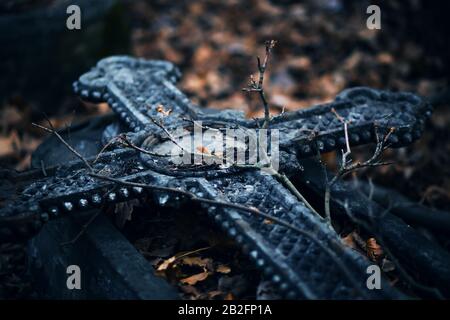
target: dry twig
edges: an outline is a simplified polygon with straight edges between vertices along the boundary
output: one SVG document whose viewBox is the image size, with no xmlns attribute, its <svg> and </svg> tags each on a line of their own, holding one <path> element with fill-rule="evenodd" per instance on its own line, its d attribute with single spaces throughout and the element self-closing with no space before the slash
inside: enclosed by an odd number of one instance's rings
<svg viewBox="0 0 450 320">
<path fill-rule="evenodd" d="M 264 129 L 268 128 L 270 120 L 270 115 L 269 104 L 266 98 L 263 86 L 265 71 L 266 73 L 267 66 L 272 50 L 276 43 L 275 40 L 266 41 L 265 46 L 265 57 L 262 63 L 260 57 L 257 57 L 257 62 L 258 66 L 259 78 L 257 82 L 251 74 L 250 80 L 247 88 L 243 88 L 242 90 L 248 92 L 256 92 L 258 93 L 263 104 L 264 110 L 264 122 L 262 128 Z"/>
<path fill-rule="evenodd" d="M 362 162 L 358 161 L 354 162 L 349 158 L 352 153 L 349 140 L 348 130 L 348 126 L 351 122 L 345 119 L 337 113 L 337 112 L 333 107 L 332 111 L 339 120 L 343 123 L 346 148 L 345 153 L 342 149 L 342 158 L 336 175 L 329 182 L 328 179 L 326 168 L 322 161 L 320 162 L 324 172 L 325 180 L 325 191 L 324 204 L 326 217 L 329 223 L 331 223 L 330 198 L 331 188 L 337 180 L 352 172 L 356 171 L 363 168 L 382 166 L 392 164 L 389 162 L 384 162 L 380 161 L 380 158 L 384 150 L 385 150 L 389 147 L 388 143 L 389 136 L 394 132 L 395 128 L 390 128 L 389 132 L 381 139 L 380 139 L 377 126 L 374 124 L 374 130 L 377 142 L 375 150 L 370 159 Z M 320 159 L 320 152 L 319 157 Z"/>
<path fill-rule="evenodd" d="M 44 130 L 55 135 L 69 150 L 71 152 L 75 155 L 81 160 L 83 161 L 87 168 L 88 167 L 92 172 L 93 168 L 92 167 L 86 159 L 77 151 L 66 142 L 62 137 L 54 128 L 50 120 L 48 118 L 47 120 L 49 124 L 50 128 L 45 127 L 35 123 L 32 123 L 32 125 Z"/>
</svg>

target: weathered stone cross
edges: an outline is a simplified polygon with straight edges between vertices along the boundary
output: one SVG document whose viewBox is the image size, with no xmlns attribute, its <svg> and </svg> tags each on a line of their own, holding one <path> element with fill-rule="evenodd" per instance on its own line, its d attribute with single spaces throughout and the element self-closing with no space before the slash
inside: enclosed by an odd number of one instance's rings
<svg viewBox="0 0 450 320">
<path fill-rule="evenodd" d="M 174 85 L 180 75 L 176 67 L 165 61 L 152 61 L 119 56 L 103 59 L 89 72 L 83 75 L 74 85 L 74 90 L 84 99 L 95 102 L 107 102 L 112 109 L 132 131 L 128 136 L 135 145 L 147 150 L 147 154 L 128 148 L 116 148 L 103 154 L 95 161 L 88 159 L 94 170 L 113 178 L 188 191 L 200 198 L 215 199 L 256 208 L 265 213 L 314 234 L 317 238 L 316 242 L 280 224 L 268 223 L 262 217 L 231 207 L 202 203 L 204 209 L 243 249 L 286 298 L 365 298 L 398 297 L 397 291 L 385 283 L 382 290 L 369 291 L 366 286 L 366 269 L 369 264 L 363 257 L 341 244 L 337 234 L 272 176 L 258 170 L 238 170 L 232 167 L 214 166 L 177 166 L 164 158 L 152 154 L 169 139 L 167 132 L 181 127 L 190 133 L 198 120 L 210 128 L 224 129 L 236 126 L 250 130 L 258 130 L 258 121 L 247 120 L 238 112 L 229 110 L 213 113 L 195 106 Z M 416 96 L 408 93 L 391 93 L 364 88 L 355 88 L 342 92 L 334 102 L 274 117 L 269 128 L 279 130 L 280 170 L 301 170 L 297 160 L 315 155 L 317 150 L 325 152 L 343 148 L 346 142 L 342 124 L 331 111 L 332 107 L 343 117 L 351 121 L 348 131 L 349 140 L 352 145 L 375 143 L 375 124 L 379 131 L 395 127 L 395 132 L 388 137 L 393 146 L 407 145 L 420 136 L 424 121 L 431 109 Z M 61 215 L 72 214 L 108 203 L 122 202 L 152 194 L 160 205 L 173 205 L 183 200 L 177 195 L 161 191 L 123 185 L 91 177 L 83 161 L 75 161 L 63 166 L 25 172 L 9 179 L 14 182 L 8 198 L 0 211 L 0 242 L 24 242 L 40 230 L 42 224 Z M 153 119 L 161 119 L 160 104 L 171 110 L 171 114 L 163 117 L 164 127 L 158 126 Z M 311 130 L 318 133 L 311 141 Z M 338 260 L 347 270 L 337 267 Z"/>
</svg>

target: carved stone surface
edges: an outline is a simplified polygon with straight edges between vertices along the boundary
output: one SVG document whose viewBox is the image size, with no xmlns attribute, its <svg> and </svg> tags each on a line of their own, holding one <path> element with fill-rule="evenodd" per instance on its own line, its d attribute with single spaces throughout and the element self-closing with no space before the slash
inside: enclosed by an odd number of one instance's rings
<svg viewBox="0 0 450 320">
<path fill-rule="evenodd" d="M 94 169 L 115 178 L 190 191 L 203 198 L 217 199 L 255 207 L 268 214 L 284 220 L 297 227 L 314 233 L 322 244 L 350 270 L 350 276 L 345 274 L 326 251 L 308 238 L 280 225 L 264 223 L 264 218 L 230 208 L 202 204 L 207 214 L 221 226 L 244 250 L 279 289 L 286 298 L 329 298 L 342 299 L 399 298 L 404 297 L 384 279 L 381 290 L 368 290 L 366 286 L 366 268 L 370 263 L 367 259 L 341 244 L 339 236 L 273 177 L 258 170 L 246 170 L 213 166 L 205 168 L 168 168 L 160 164 L 156 165 L 152 156 L 142 155 L 134 150 L 117 148 L 101 155 L 94 165 Z M 349 137 L 352 145 L 375 143 L 375 130 L 386 131 L 395 126 L 395 132 L 388 138 L 392 146 L 404 146 L 420 137 L 426 119 L 431 113 L 430 106 L 411 93 L 392 93 L 365 88 L 355 88 L 342 92 L 334 102 L 274 117 L 271 127 L 280 131 L 280 168 L 292 170 L 302 170 L 295 159 L 308 157 L 316 153 L 316 146 L 322 152 L 340 149 L 345 145 L 343 125 L 331 111 L 332 107 L 342 116 L 352 121 L 349 127 Z M 173 111 L 162 120 L 166 129 L 181 127 L 192 129 L 193 123 L 184 119 L 199 120 L 211 127 L 220 128 L 239 126 L 250 129 L 258 129 L 258 121 L 245 120 L 239 112 L 227 111 L 211 114 L 194 105 L 174 86 L 181 73 L 170 62 L 150 61 L 121 56 L 101 60 L 96 67 L 82 76 L 74 85 L 74 90 L 84 99 L 95 102 L 106 101 L 123 122 L 134 132 L 127 135 L 137 145 L 142 145 L 149 136 L 157 137 L 160 142 L 168 140 L 160 128 L 149 118 L 162 119 L 156 107 L 162 104 Z M 46 221 L 67 214 L 73 214 L 109 203 L 121 202 L 151 194 L 158 199 L 160 205 L 174 205 L 187 200 L 157 191 L 152 192 L 138 188 L 129 188 L 91 177 L 81 161 L 74 161 L 64 166 L 48 168 L 45 175 L 39 170 L 6 176 L 11 183 L 7 202 L 0 210 L 0 242 L 26 241 L 37 232 Z M 319 134 L 311 141 L 311 130 Z"/>
</svg>

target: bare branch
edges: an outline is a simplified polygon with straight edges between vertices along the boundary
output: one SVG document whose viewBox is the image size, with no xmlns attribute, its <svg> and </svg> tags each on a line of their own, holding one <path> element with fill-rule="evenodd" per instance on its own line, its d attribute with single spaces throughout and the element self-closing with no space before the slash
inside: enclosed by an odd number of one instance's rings
<svg viewBox="0 0 450 320">
<path fill-rule="evenodd" d="M 162 154 L 154 153 L 135 145 L 127 138 L 125 134 L 123 134 L 118 136 L 119 141 L 125 146 L 133 149 L 140 152 L 151 156 L 162 157 L 170 157 L 171 155 L 166 154 Z"/>
<path fill-rule="evenodd" d="M 61 246 L 65 246 L 76 243 L 81 236 L 85 233 L 87 229 L 99 215 L 101 212 L 101 210 L 99 210 L 93 214 L 92 215 L 88 221 L 84 224 L 82 226 L 80 230 L 75 237 L 68 241 L 60 243 Z"/>
<path fill-rule="evenodd" d="M 342 159 L 336 175 L 329 182 L 328 179 L 327 172 L 325 164 L 321 160 L 320 153 L 318 150 L 318 157 L 324 173 L 325 179 L 325 184 L 324 207 L 327 220 L 331 223 L 330 202 L 331 192 L 331 188 L 338 179 L 342 178 L 348 174 L 363 168 L 383 166 L 393 164 L 390 162 L 383 162 L 379 160 L 384 150 L 386 150 L 389 145 L 387 143 L 390 135 L 394 132 L 395 128 L 390 128 L 389 132 L 380 140 L 379 134 L 377 129 L 377 125 L 374 125 L 374 129 L 377 143 L 374 152 L 370 158 L 363 162 L 358 161 L 354 162 L 349 159 L 352 153 L 349 140 L 348 126 L 352 121 L 347 120 L 340 115 L 338 113 L 333 107 L 330 111 L 335 114 L 336 118 L 343 123 L 346 148 L 345 153 L 342 149 Z"/>
<path fill-rule="evenodd" d="M 117 142 L 117 137 L 113 137 L 107 144 L 106 143 L 97 155 L 93 163 L 96 163 L 102 154 L 112 145 Z"/>
<path fill-rule="evenodd" d="M 264 108 L 264 122 L 262 128 L 264 129 L 268 128 L 271 119 L 270 114 L 269 104 L 265 96 L 264 88 L 263 87 L 265 71 L 266 71 L 268 62 L 271 54 L 271 52 L 277 42 L 274 40 L 269 40 L 271 41 L 266 41 L 265 46 L 265 57 L 263 62 L 261 64 L 261 59 L 257 56 L 257 62 L 259 74 L 258 82 L 256 82 L 252 74 L 250 77 L 250 80 L 247 88 L 243 88 L 242 90 L 248 92 L 258 92 Z"/>
<path fill-rule="evenodd" d="M 35 123 L 32 123 L 32 125 L 44 130 L 56 136 L 69 150 L 81 160 L 82 160 L 88 169 L 93 172 L 93 168 L 89 163 L 81 154 L 68 144 L 54 128 L 50 121 L 51 120 L 46 119 L 49 123 L 50 128 L 45 127 Z"/>
<path fill-rule="evenodd" d="M 173 188 L 147 184 L 127 181 L 91 172 L 89 175 L 96 178 L 132 187 L 139 187 L 145 189 L 149 189 L 155 191 L 160 191 L 169 193 L 173 193 L 184 196 L 193 201 L 198 202 L 205 203 L 218 206 L 227 207 L 257 215 L 288 228 L 299 232 L 300 229 L 288 223 L 283 220 L 278 218 L 262 212 L 256 208 L 252 207 L 249 207 L 235 203 L 228 202 L 198 197 L 198 196 L 191 192 Z"/>
<path fill-rule="evenodd" d="M 275 39 L 265 42 L 265 56 L 262 63 L 260 57 L 257 57 L 257 62 L 259 74 L 259 79 L 257 83 L 252 75 L 250 76 L 250 80 L 247 88 L 242 89 L 243 91 L 250 92 L 258 92 L 264 108 L 264 121 L 262 129 L 267 129 L 269 126 L 272 119 L 270 115 L 269 105 L 266 99 L 263 86 L 265 73 L 272 50 L 276 43 Z M 300 201 L 304 203 L 307 208 L 308 208 L 321 219 L 323 219 L 320 215 L 311 205 L 285 174 L 282 174 L 275 170 L 272 166 L 265 149 L 260 156 L 264 158 L 263 160 L 268 164 L 264 166 L 265 170 L 275 177 L 280 182 Z M 245 166 L 248 168 L 252 167 L 261 169 L 261 166 Z M 257 127 L 260 128 L 258 120 L 256 121 Z M 284 112 L 284 106 L 283 108 L 283 114 Z"/>
</svg>

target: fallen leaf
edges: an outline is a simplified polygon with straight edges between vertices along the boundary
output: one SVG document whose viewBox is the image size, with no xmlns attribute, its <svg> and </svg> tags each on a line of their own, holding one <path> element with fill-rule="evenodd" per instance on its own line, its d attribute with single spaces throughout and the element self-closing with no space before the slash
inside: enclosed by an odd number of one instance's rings
<svg viewBox="0 0 450 320">
<path fill-rule="evenodd" d="M 216 271 L 220 273 L 227 274 L 231 272 L 231 268 L 225 265 L 221 265 L 223 264 L 219 265 L 216 269 Z"/>
<path fill-rule="evenodd" d="M 210 152 L 207 147 L 202 146 L 198 146 L 196 149 L 201 153 L 206 154 L 210 154 Z"/>
<path fill-rule="evenodd" d="M 357 249 L 357 245 L 353 237 L 353 233 L 349 233 L 348 235 L 343 238 L 342 239 L 343 243 L 353 249 Z"/>
<path fill-rule="evenodd" d="M 182 259 L 181 263 L 185 265 L 192 266 L 206 267 L 210 261 L 210 259 L 203 259 L 199 257 L 186 257 Z"/>
<path fill-rule="evenodd" d="M 394 58 L 391 54 L 386 52 L 381 52 L 383 53 L 378 54 L 376 58 L 379 63 L 384 64 L 392 64 L 394 62 Z"/>
<path fill-rule="evenodd" d="M 172 256 L 171 258 L 164 260 L 162 264 L 157 268 L 157 271 L 163 271 L 167 270 L 169 266 L 173 264 L 176 260 L 177 258 L 176 256 Z"/>
<path fill-rule="evenodd" d="M 179 259 L 184 258 L 192 254 L 204 251 L 209 249 L 211 247 L 205 247 L 193 251 L 185 252 L 181 252 L 167 259 L 158 267 L 157 271 L 164 271 L 176 261 Z"/>
<path fill-rule="evenodd" d="M 7 156 L 13 154 L 19 150 L 20 148 L 20 140 L 18 136 L 16 131 L 13 131 L 10 135 L 6 137 L 0 136 L 0 157 Z"/>
<path fill-rule="evenodd" d="M 224 300 L 234 300 L 234 297 L 232 293 L 228 293 L 225 297 Z"/>
<path fill-rule="evenodd" d="M 375 238 L 369 238 L 366 242 L 366 248 L 368 257 L 373 261 L 378 261 L 381 257 L 383 255 L 383 251 L 381 247 L 381 246 L 378 245 Z"/>
<path fill-rule="evenodd" d="M 205 268 L 203 272 L 191 276 L 180 280 L 181 283 L 190 285 L 194 285 L 198 282 L 200 281 L 204 281 L 209 275 L 209 273 Z"/>
<path fill-rule="evenodd" d="M 212 299 L 223 294 L 222 292 L 218 290 L 216 290 L 208 292 L 208 298 Z"/>
<path fill-rule="evenodd" d="M 342 241 L 347 245 L 355 250 L 359 250 L 363 252 L 367 252 L 367 245 L 365 240 L 361 238 L 361 237 L 355 230 L 351 232 L 346 236 L 342 238 Z"/>
<path fill-rule="evenodd" d="M 0 157 L 7 156 L 13 153 L 14 152 L 13 143 L 13 142 L 10 137 L 0 137 Z"/>
</svg>

